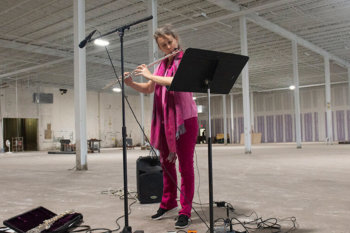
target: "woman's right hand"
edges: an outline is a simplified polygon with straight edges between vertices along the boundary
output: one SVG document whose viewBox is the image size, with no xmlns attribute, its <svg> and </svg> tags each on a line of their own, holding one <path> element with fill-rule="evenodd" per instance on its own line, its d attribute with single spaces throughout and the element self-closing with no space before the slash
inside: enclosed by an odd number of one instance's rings
<svg viewBox="0 0 350 233">
<path fill-rule="evenodd" d="M 127 77 L 125 78 L 124 79 L 124 83 L 128 86 L 130 86 L 133 82 L 132 77 L 128 75 L 130 75 L 130 72 L 124 72 L 124 77 Z"/>
</svg>

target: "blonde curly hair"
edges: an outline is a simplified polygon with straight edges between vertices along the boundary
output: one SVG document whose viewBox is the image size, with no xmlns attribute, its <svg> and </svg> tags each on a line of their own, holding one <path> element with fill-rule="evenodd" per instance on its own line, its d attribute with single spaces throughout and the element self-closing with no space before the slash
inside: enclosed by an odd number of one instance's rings
<svg viewBox="0 0 350 233">
<path fill-rule="evenodd" d="M 158 38 L 161 37 L 165 37 L 165 35 L 170 36 L 171 36 L 177 40 L 180 47 L 179 38 L 179 37 L 176 31 L 173 29 L 171 24 L 167 24 L 157 29 L 154 34 L 154 38 L 158 45 Z"/>
</svg>

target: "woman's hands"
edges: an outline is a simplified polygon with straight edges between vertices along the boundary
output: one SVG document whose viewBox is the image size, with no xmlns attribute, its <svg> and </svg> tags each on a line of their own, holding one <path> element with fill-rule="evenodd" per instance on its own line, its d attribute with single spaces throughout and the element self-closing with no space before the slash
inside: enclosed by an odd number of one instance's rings
<svg viewBox="0 0 350 233">
<path fill-rule="evenodd" d="M 131 74 L 129 72 L 125 72 L 124 75 L 124 83 L 129 86 L 141 92 L 146 93 L 152 93 L 154 90 L 154 85 L 157 84 L 163 86 L 170 86 L 173 79 L 173 77 L 166 77 L 154 75 L 151 73 L 145 64 L 141 64 L 143 65 L 138 66 L 132 73 L 137 76 L 141 75 L 147 79 L 149 81 L 145 83 L 138 83 L 133 81 L 131 77 L 127 77 Z"/>
<path fill-rule="evenodd" d="M 130 77 L 130 72 L 124 72 L 124 77 L 126 77 L 124 80 L 124 84 L 127 84 L 125 85 L 130 86 L 133 82 L 131 75 Z"/>
<path fill-rule="evenodd" d="M 144 93 L 146 94 L 151 93 L 154 91 L 154 82 L 150 81 L 146 82 L 136 82 L 132 80 L 134 79 L 130 76 L 130 72 L 124 72 L 124 84 L 134 89 L 139 92 Z"/>
<path fill-rule="evenodd" d="M 151 80 L 152 76 L 151 72 L 149 70 L 145 64 L 143 64 L 139 66 L 132 72 L 137 76 L 141 75 L 145 77 L 146 79 Z M 133 80 L 131 76 L 130 77 L 130 72 L 124 72 L 124 83 L 129 86 L 131 86 L 133 82 Z"/>
<path fill-rule="evenodd" d="M 135 69 L 135 72 L 134 70 L 135 75 L 141 75 L 146 78 L 146 79 L 151 80 L 152 76 L 151 72 L 149 70 L 145 64 L 143 64 L 139 66 Z"/>
<path fill-rule="evenodd" d="M 172 153 L 169 153 L 168 157 L 165 159 L 170 163 L 175 163 L 177 158 L 177 156 L 175 152 L 170 152 Z"/>
<path fill-rule="evenodd" d="M 166 78 L 162 76 L 153 75 L 149 70 L 145 64 L 142 64 L 135 69 L 134 72 L 135 75 L 141 75 L 147 79 L 148 80 L 153 82 L 151 83 L 156 83 L 156 84 L 164 86 L 170 86 L 173 79 L 173 77 L 166 77 Z"/>
</svg>

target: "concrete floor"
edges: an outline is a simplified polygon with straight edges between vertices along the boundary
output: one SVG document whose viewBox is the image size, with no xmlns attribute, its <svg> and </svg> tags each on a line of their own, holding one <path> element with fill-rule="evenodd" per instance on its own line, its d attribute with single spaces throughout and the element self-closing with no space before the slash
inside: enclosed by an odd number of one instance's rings
<svg viewBox="0 0 350 233">
<path fill-rule="evenodd" d="M 295 144 L 264 144 L 253 146 L 253 154 L 245 155 L 243 146 L 234 146 L 214 145 L 213 150 L 214 184 L 214 201 L 229 201 L 238 213 L 250 214 L 253 210 L 262 218 L 284 218 L 293 216 L 297 218 L 298 228 L 295 232 L 306 233 L 349 233 L 350 209 L 350 145 L 303 144 L 303 149 L 295 149 Z M 123 214 L 123 201 L 115 196 L 101 193 L 101 191 L 121 189 L 123 185 L 122 160 L 122 149 L 103 149 L 100 154 L 88 154 L 88 171 L 74 171 L 75 155 L 54 155 L 43 152 L 0 154 L 0 217 L 1 221 L 36 207 L 43 206 L 57 213 L 72 209 L 82 213 L 86 224 L 94 228 L 101 227 L 116 229 L 115 219 Z M 174 217 L 154 222 L 148 218 L 158 209 L 158 204 L 141 205 L 137 202 L 132 207 L 129 223 L 133 230 L 143 230 L 148 233 L 163 233 L 174 230 Z M 198 162 L 195 166 L 196 178 L 196 191 L 194 201 L 199 203 L 199 196 L 203 204 L 202 209 L 198 204 L 193 205 L 199 213 L 208 217 L 207 147 L 199 144 L 196 149 Z M 149 152 L 137 149 L 128 150 L 128 169 L 129 191 L 136 191 L 136 159 L 140 156 L 145 156 Z M 188 228 L 203 233 L 207 231 L 206 227 L 194 212 L 192 218 L 192 225 Z M 225 217 L 225 210 L 214 207 L 215 217 Z M 281 222 L 285 230 L 292 224 L 287 222 Z M 124 218 L 118 222 L 124 227 Z M 244 221 L 247 217 L 239 217 Z"/>
</svg>

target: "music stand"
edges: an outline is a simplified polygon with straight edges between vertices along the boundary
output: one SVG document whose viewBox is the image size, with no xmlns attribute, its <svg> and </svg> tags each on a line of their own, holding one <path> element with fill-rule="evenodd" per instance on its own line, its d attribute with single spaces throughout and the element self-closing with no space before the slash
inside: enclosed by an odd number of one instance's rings
<svg viewBox="0 0 350 233">
<path fill-rule="evenodd" d="M 213 206 L 213 191 L 212 168 L 212 154 L 211 131 L 210 95 L 210 93 L 223 94 L 228 94 L 233 86 L 239 75 L 249 59 L 249 57 L 241 55 L 205 50 L 200 49 L 188 48 L 184 54 L 177 71 L 168 90 L 173 91 L 191 92 L 200 93 L 208 93 L 208 116 L 209 124 L 208 147 L 209 194 L 210 224 L 210 233 L 214 233 Z"/>
</svg>

